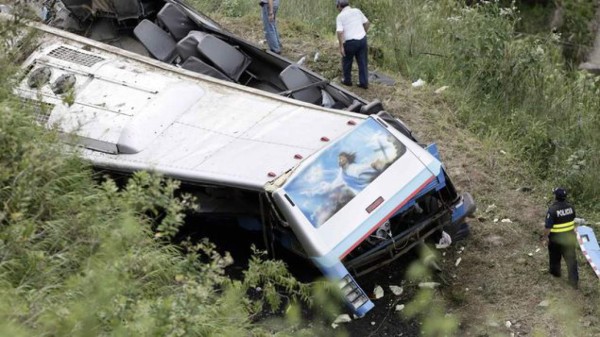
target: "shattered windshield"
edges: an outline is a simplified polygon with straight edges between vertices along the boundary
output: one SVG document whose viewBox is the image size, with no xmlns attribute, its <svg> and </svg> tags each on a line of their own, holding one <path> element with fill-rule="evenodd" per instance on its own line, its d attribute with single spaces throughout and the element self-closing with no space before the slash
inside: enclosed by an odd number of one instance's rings
<svg viewBox="0 0 600 337">
<path fill-rule="evenodd" d="M 405 153 L 406 149 L 402 143 L 374 119 L 368 119 L 353 131 L 324 151 L 307 167 L 298 173 L 287 183 L 284 189 L 293 202 L 297 205 L 314 227 L 319 227 L 349 202 L 400 157 Z"/>
</svg>

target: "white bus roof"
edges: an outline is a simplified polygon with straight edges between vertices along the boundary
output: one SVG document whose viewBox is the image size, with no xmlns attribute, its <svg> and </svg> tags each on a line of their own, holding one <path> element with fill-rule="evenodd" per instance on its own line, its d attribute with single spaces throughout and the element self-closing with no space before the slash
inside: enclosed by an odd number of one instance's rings
<svg viewBox="0 0 600 337">
<path fill-rule="evenodd" d="M 324 108 L 194 73 L 144 57 L 49 27 L 41 27 L 45 32 L 40 45 L 27 60 L 25 66 L 30 68 L 29 74 L 40 68 L 47 67 L 51 72 L 49 83 L 54 83 L 62 76 L 71 74 L 76 79 L 72 99 L 54 93 L 49 84 L 36 88 L 30 88 L 27 76 L 17 89 L 20 96 L 50 104 L 46 125 L 75 136 L 74 141 L 83 146 L 82 155 L 96 166 L 125 171 L 146 169 L 160 172 L 172 177 L 200 183 L 214 183 L 261 191 L 265 183 L 293 168 L 300 161 L 350 130 L 367 116 Z"/>
</svg>

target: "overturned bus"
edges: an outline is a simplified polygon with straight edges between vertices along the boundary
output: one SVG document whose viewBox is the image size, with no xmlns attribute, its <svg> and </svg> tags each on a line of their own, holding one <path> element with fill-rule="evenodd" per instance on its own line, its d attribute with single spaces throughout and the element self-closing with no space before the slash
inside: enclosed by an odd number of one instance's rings
<svg viewBox="0 0 600 337">
<path fill-rule="evenodd" d="M 86 27 L 82 36 L 47 24 L 30 24 L 39 33 L 35 47 L 29 50 L 23 63 L 24 74 L 15 91 L 23 100 L 39 106 L 37 121 L 62 133 L 66 144 L 97 168 L 126 174 L 139 170 L 151 170 L 181 181 L 192 189 L 199 202 L 198 213 L 234 215 L 245 228 L 256 227 L 263 231 L 267 246 L 275 242 L 308 259 L 330 279 L 338 283 L 349 309 L 358 316 L 366 314 L 374 305 L 360 286 L 358 277 L 396 259 L 427 238 L 445 232 L 457 239 L 469 233 L 466 219 L 476 208 L 469 193 L 458 194 L 439 159 L 436 145 L 421 146 L 404 124 L 387 113 L 379 101 L 369 102 L 298 65 L 234 36 L 180 1 L 115 1 L 113 6 L 94 8 L 95 1 L 58 1 L 53 8 L 42 8 L 47 22 L 75 20 L 77 25 Z M 108 26 L 120 28 L 109 34 L 102 30 Z M 111 35 L 110 41 L 93 38 Z M 120 7 L 130 4 L 127 12 Z"/>
</svg>

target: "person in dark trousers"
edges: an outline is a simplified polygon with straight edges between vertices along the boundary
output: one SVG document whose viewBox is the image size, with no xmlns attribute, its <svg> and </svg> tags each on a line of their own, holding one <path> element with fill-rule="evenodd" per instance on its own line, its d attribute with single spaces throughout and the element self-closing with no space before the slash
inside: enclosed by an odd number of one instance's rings
<svg viewBox="0 0 600 337">
<path fill-rule="evenodd" d="M 577 240 L 575 230 L 575 209 L 570 203 L 566 201 L 567 195 L 567 191 L 563 188 L 555 188 L 553 192 L 556 200 L 551 204 L 547 212 L 543 237 L 544 244 L 547 245 L 549 254 L 549 273 L 556 277 L 561 277 L 561 258 L 564 258 L 568 269 L 569 283 L 573 288 L 577 289 L 579 280 L 576 255 Z"/>
<path fill-rule="evenodd" d="M 279 6 L 280 0 L 261 0 L 260 2 L 263 25 L 266 40 L 270 50 L 277 54 L 281 54 L 281 44 L 277 28 L 276 21 L 276 17 Z"/>
<path fill-rule="evenodd" d="M 349 86 L 352 85 L 351 71 L 354 57 L 358 65 L 359 81 L 358 87 L 368 89 L 368 53 L 367 34 L 370 24 L 368 20 L 360 9 L 350 7 L 348 0 L 336 0 L 336 7 L 339 12 L 336 19 L 336 29 L 340 53 L 342 56 L 342 65 L 343 75 L 342 84 Z"/>
</svg>

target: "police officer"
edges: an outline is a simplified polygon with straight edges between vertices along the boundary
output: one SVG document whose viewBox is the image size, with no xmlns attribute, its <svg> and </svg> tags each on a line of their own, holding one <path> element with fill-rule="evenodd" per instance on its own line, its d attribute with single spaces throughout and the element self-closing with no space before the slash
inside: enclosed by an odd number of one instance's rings
<svg viewBox="0 0 600 337">
<path fill-rule="evenodd" d="M 555 188 L 553 192 L 556 200 L 550 206 L 547 212 L 543 237 L 544 244 L 548 246 L 549 258 L 549 273 L 556 277 L 560 277 L 561 273 L 561 257 L 565 258 L 569 276 L 569 283 L 575 290 L 578 286 L 578 273 L 576 257 L 576 252 L 577 240 L 575 232 L 575 219 L 576 215 L 574 207 L 566 201 L 567 191 L 563 188 Z"/>
</svg>

